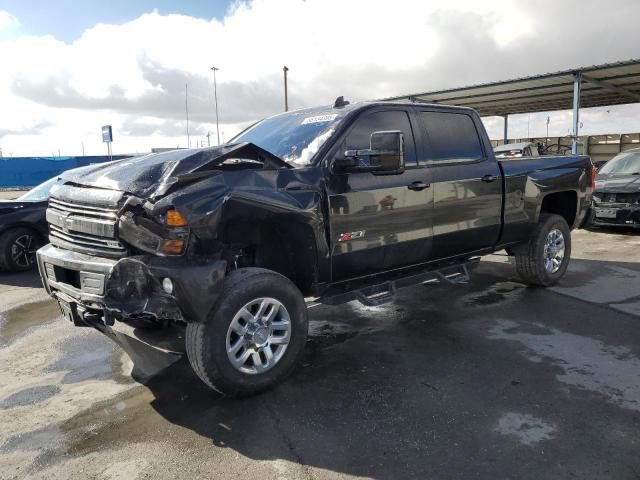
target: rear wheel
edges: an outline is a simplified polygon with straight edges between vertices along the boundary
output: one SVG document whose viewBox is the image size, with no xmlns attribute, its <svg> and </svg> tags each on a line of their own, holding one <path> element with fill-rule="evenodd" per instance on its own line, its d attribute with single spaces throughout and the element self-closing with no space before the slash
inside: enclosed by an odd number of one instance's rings
<svg viewBox="0 0 640 480">
<path fill-rule="evenodd" d="M 570 260 L 571 248 L 571 233 L 567 223 L 563 217 L 553 214 L 541 214 L 539 222 L 531 236 L 529 242 L 514 249 L 518 274 L 525 282 L 532 285 L 549 286 L 556 284 L 565 273 Z"/>
<path fill-rule="evenodd" d="M 15 228 L 4 232 L 0 236 L 0 270 L 9 271 L 24 271 L 32 269 L 36 264 L 36 252 L 42 243 L 39 236 L 32 230 L 25 228 Z"/>
<path fill-rule="evenodd" d="M 251 395 L 272 387 L 281 381 L 292 372 L 302 355 L 306 341 L 308 325 L 306 306 L 302 295 L 296 286 L 287 278 L 273 271 L 256 268 L 243 268 L 233 272 L 227 277 L 220 299 L 204 323 L 191 322 L 187 327 L 186 342 L 187 355 L 196 374 L 210 387 L 222 393 L 233 396 Z"/>
</svg>

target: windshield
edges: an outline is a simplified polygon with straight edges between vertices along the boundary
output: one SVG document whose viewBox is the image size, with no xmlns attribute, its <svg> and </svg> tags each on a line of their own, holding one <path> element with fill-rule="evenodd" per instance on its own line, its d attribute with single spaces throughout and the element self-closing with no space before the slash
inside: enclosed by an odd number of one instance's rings
<svg viewBox="0 0 640 480">
<path fill-rule="evenodd" d="M 44 201 L 48 199 L 49 192 L 52 187 L 59 181 L 57 176 L 35 187 L 26 193 L 21 196 L 17 198 L 17 200 L 24 201 Z"/>
<path fill-rule="evenodd" d="M 640 152 L 628 152 L 626 153 L 621 153 L 605 164 L 598 173 L 610 175 L 625 175 L 640 174 Z"/>
<path fill-rule="evenodd" d="M 323 108 L 322 110 L 318 109 L 293 112 L 268 118 L 257 123 L 233 139 L 233 143 L 250 142 L 270 152 L 296 167 L 303 167 L 310 164 L 314 156 L 327 139 L 332 135 L 339 123 L 348 111 Z"/>
</svg>

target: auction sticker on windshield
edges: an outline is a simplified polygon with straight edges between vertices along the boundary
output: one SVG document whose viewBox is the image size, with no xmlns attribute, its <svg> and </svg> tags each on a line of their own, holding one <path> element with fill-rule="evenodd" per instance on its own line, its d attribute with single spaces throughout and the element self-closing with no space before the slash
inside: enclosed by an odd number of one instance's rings
<svg viewBox="0 0 640 480">
<path fill-rule="evenodd" d="M 308 117 L 306 118 L 302 121 L 302 125 L 316 123 L 321 123 L 333 121 L 337 116 L 337 114 L 323 114 L 325 115 L 320 115 Z"/>
</svg>

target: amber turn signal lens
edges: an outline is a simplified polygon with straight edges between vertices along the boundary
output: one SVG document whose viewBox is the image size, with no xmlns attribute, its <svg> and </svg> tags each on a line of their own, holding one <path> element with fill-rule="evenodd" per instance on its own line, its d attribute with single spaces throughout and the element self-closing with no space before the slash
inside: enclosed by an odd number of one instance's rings
<svg viewBox="0 0 640 480">
<path fill-rule="evenodd" d="M 186 226 L 187 222 L 179 211 L 175 209 L 166 211 L 165 224 L 168 226 L 175 227 L 179 227 Z"/>
<path fill-rule="evenodd" d="M 159 249 L 159 252 L 169 255 L 181 255 L 184 251 L 185 242 L 181 240 L 164 240 Z"/>
</svg>

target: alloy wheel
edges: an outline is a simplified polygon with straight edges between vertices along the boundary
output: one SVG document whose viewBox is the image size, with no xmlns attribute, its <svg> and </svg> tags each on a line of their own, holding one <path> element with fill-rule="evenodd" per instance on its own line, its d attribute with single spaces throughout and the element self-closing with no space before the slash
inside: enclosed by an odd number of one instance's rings
<svg viewBox="0 0 640 480">
<path fill-rule="evenodd" d="M 274 298 L 257 298 L 244 305 L 234 316 L 229 326 L 226 338 L 226 349 L 229 360 L 234 368 L 245 374 L 261 374 L 271 369 L 281 360 L 287 349 L 291 338 L 291 323 L 289 313 L 283 304 Z"/>
</svg>

